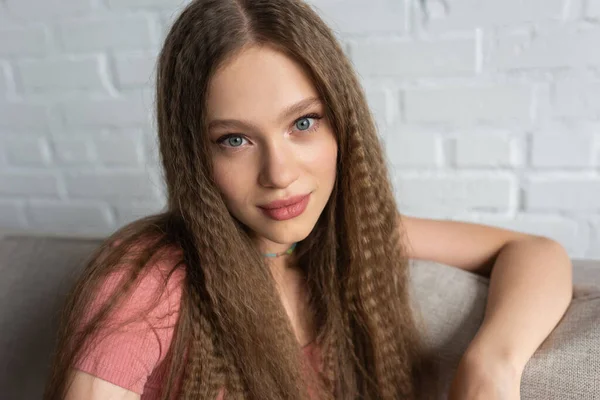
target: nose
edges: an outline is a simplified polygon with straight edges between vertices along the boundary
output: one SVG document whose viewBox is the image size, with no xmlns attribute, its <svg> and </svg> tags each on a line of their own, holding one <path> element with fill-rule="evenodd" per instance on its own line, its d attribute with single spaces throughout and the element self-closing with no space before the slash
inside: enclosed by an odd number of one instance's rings
<svg viewBox="0 0 600 400">
<path fill-rule="evenodd" d="M 299 170 L 297 161 L 297 157 L 294 153 L 294 149 L 284 140 L 275 142 L 271 142 L 264 146 L 264 150 L 261 155 L 262 160 L 259 178 L 259 184 L 265 187 L 280 188 L 285 188 L 291 185 L 299 176 Z"/>
</svg>

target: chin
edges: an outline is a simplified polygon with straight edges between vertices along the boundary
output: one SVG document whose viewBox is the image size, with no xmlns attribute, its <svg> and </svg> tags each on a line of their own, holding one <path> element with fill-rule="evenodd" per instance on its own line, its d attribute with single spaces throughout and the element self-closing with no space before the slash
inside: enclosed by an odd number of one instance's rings
<svg viewBox="0 0 600 400">
<path fill-rule="evenodd" d="M 290 244 L 295 242 L 299 242 L 305 239 L 309 234 L 312 230 L 307 227 L 300 229 L 293 229 L 290 233 L 290 231 L 286 229 L 287 232 L 283 232 L 280 230 L 271 230 L 261 233 L 261 237 L 262 236 L 271 241 L 280 244 Z"/>
<path fill-rule="evenodd" d="M 284 244 L 290 244 L 295 242 L 299 242 L 306 239 L 315 226 L 316 221 L 314 221 L 310 218 L 303 219 L 285 221 L 276 221 L 268 220 L 268 226 L 265 226 L 263 221 L 262 229 L 252 229 L 259 235 L 275 243 Z"/>
</svg>

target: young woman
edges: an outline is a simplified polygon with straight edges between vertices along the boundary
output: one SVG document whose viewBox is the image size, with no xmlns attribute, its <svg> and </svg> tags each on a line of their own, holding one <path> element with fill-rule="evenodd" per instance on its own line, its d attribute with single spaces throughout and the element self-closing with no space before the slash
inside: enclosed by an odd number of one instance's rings
<svg viewBox="0 0 600 400">
<path fill-rule="evenodd" d="M 158 62 L 157 87 L 158 132 L 169 202 L 165 212 L 136 221 L 113 234 L 95 253 L 67 302 L 51 376 L 46 387 L 45 399 L 386 399 L 423 399 L 427 390 L 437 382 L 430 370 L 408 296 L 407 263 L 409 258 L 430 259 L 492 277 L 485 321 L 459 367 L 449 395 L 456 399 L 518 399 L 521 373 L 528 359 L 561 318 L 570 299 L 570 262 L 563 248 L 549 239 L 481 225 L 411 218 L 398 214 L 378 135 L 354 71 L 331 32 L 309 6 L 296 0 L 196 0 L 185 9 L 169 32 Z"/>
</svg>

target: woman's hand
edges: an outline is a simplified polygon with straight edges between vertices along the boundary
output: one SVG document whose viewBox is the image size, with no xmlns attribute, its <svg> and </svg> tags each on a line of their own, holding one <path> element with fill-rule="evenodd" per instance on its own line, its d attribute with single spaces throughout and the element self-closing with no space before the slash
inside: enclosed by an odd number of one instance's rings
<svg viewBox="0 0 600 400">
<path fill-rule="evenodd" d="M 522 373 L 522 369 L 491 355 L 486 355 L 472 351 L 467 351 L 461 360 L 453 380 L 450 387 L 448 400 L 520 400 L 520 385 Z"/>
</svg>

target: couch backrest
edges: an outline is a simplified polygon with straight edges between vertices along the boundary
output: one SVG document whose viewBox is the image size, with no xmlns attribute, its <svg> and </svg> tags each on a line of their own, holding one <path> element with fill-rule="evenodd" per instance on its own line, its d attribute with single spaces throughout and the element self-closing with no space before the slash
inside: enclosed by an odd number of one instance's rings
<svg viewBox="0 0 600 400">
<path fill-rule="evenodd" d="M 37 237 L 10 237 L 0 241 L 0 360 L 3 372 L 0 376 L 1 397 L 8 399 L 41 399 L 48 370 L 50 355 L 56 336 L 58 314 L 66 293 L 72 286 L 90 254 L 101 243 L 101 239 L 78 239 Z M 424 330 L 429 346 L 436 351 L 436 357 L 441 369 L 439 380 L 447 383 L 451 377 L 453 368 L 478 328 L 484 313 L 488 279 L 454 268 L 426 261 L 411 260 L 411 285 L 416 310 L 423 315 Z M 600 324 L 600 317 L 593 319 L 597 309 L 591 310 L 585 306 L 586 292 L 595 292 L 599 298 L 600 276 L 600 263 L 585 261 L 574 261 L 576 281 L 589 286 L 578 286 L 577 295 L 580 299 L 573 303 L 573 311 L 565 319 L 571 318 L 573 324 Z M 580 349 L 578 326 L 561 326 L 556 333 L 576 349 Z M 594 331 L 586 333 L 586 338 L 600 350 L 599 327 Z M 534 363 L 542 377 L 548 373 L 544 366 L 548 359 L 542 357 L 542 361 Z M 554 391 L 556 397 L 546 395 L 536 398 L 557 399 L 565 398 L 559 388 Z M 599 352 L 589 353 L 587 357 L 600 365 Z M 582 364 L 575 356 L 570 362 L 574 365 Z M 568 356 L 563 355 L 564 365 L 568 366 Z M 584 384 L 573 377 L 573 385 Z M 542 385 L 544 390 L 554 390 L 551 386 Z M 535 385 L 523 388 L 525 394 Z M 586 369 L 580 367 L 580 372 L 585 373 Z"/>
</svg>

